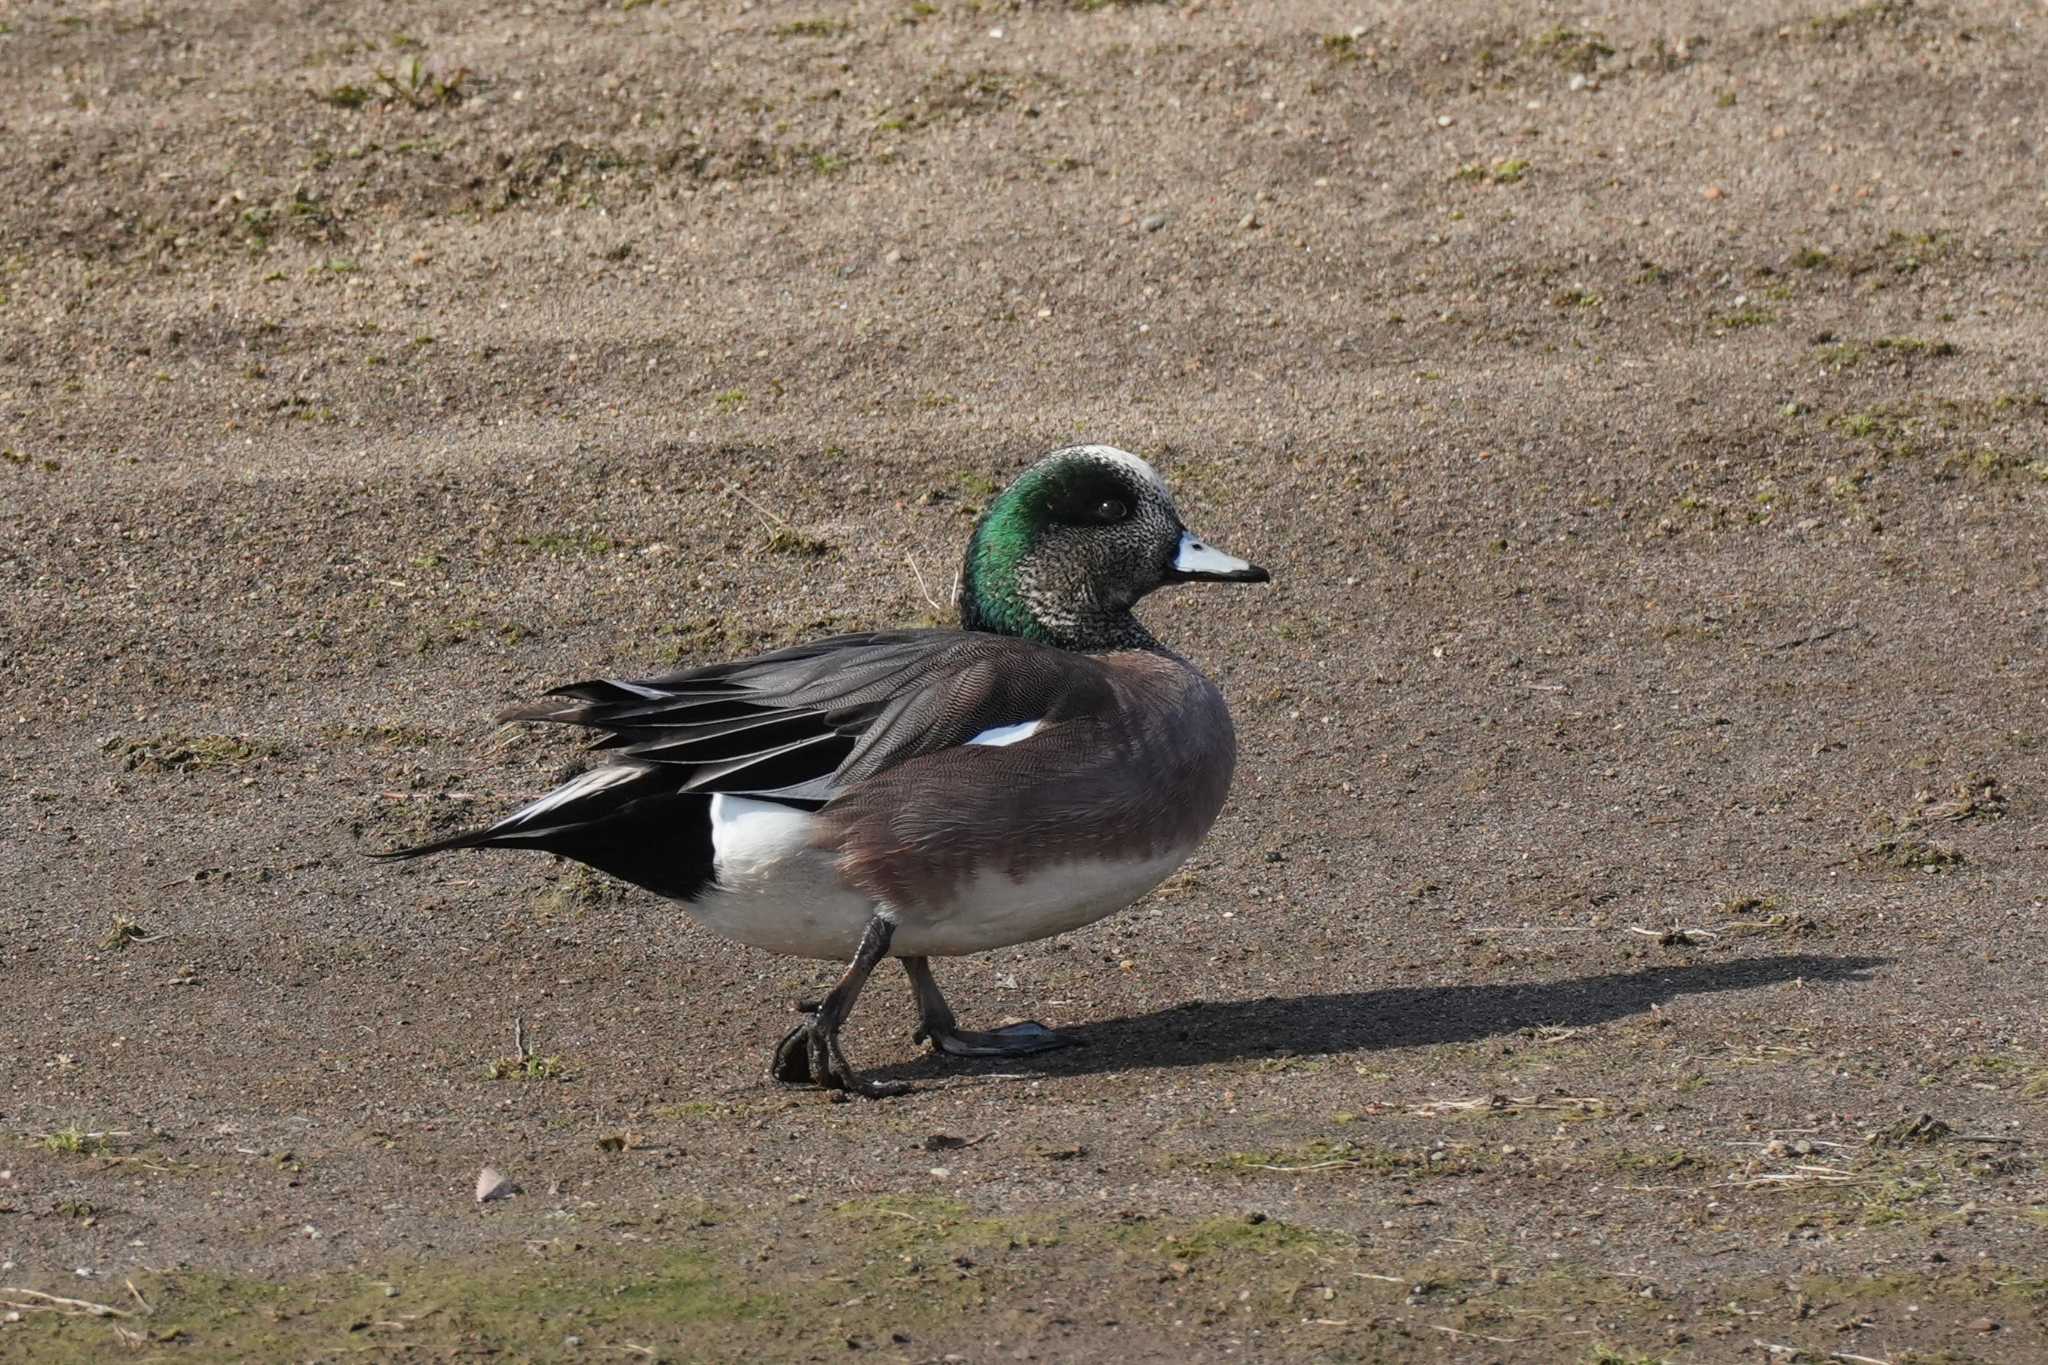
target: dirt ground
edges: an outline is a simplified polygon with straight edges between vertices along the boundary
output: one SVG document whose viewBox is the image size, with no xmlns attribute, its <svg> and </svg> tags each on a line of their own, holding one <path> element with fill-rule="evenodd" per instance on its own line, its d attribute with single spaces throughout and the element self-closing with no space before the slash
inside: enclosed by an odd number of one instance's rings
<svg viewBox="0 0 2048 1365">
<path fill-rule="evenodd" d="M 0 1359 L 1829 1362 L 2048 1359 L 2048 729 L 2041 538 L 2048 529 L 2048 10 L 2040 4 L 1745 0 L 1660 6 L 1012 3 L 27 3 L 0 6 L 0 763 Z M 1232 803 L 1195 863 L 1131 912 L 1064 939 L 940 967 L 965 1020 L 1035 1017 L 1090 1041 L 1024 1069 L 923 1056 L 900 972 L 878 974 L 848 1037 L 855 1061 L 917 1085 L 904 1100 L 840 1103 L 766 1082 L 768 1048 L 834 968 L 729 946 L 651 897 L 538 857 L 457 855 L 394 869 L 360 855 L 501 810 L 577 760 L 572 736 L 497 732 L 492 712 L 555 683 L 707 661 L 835 630 L 936 622 L 974 511 L 1045 448 L 1079 437 L 1153 457 L 1203 534 L 1274 571 L 1272 587 L 1166 593 L 1143 614 L 1231 697 L 1243 749 Z M 519 1192 L 478 1204 L 486 1164 Z"/>
</svg>

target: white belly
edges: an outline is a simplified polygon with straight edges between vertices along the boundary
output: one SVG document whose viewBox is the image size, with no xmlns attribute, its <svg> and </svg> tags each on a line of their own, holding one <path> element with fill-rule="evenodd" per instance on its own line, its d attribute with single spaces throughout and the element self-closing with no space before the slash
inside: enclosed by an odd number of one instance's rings
<svg viewBox="0 0 2048 1365">
<path fill-rule="evenodd" d="M 840 883 L 830 854 L 810 846 L 814 815 L 777 804 L 718 794 L 711 801 L 716 884 L 687 907 L 692 916 L 720 935 L 766 950 L 790 955 L 835 959 L 850 959 L 876 906 Z M 1164 880 L 1192 851 L 1192 847 L 1152 858 L 1128 861 L 1088 860 L 1047 867 L 1020 880 L 1001 872 L 984 873 L 962 884 L 943 905 L 895 908 L 898 926 L 890 948 L 891 956 L 958 956 L 1011 945 L 1073 930 L 1124 908 Z"/>
<path fill-rule="evenodd" d="M 981 874 L 964 884 L 950 903 L 930 910 L 904 911 L 891 947 L 895 955 L 957 956 L 990 950 L 1074 930 L 1127 907 L 1170 875 L 1192 853 L 1192 848 L 1154 859 L 1127 861 L 1085 860 L 1046 867 L 1020 880 L 999 871 Z"/>
</svg>

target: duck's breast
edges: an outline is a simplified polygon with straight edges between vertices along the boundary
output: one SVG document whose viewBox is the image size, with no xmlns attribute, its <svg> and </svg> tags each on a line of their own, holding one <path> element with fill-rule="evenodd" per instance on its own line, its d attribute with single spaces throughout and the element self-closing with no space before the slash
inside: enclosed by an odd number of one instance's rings
<svg viewBox="0 0 2048 1365">
<path fill-rule="evenodd" d="M 1135 652 L 1106 660 L 1114 684 L 1109 703 L 1082 714 L 1049 719 L 1010 744 L 962 746 L 912 759 L 862 782 L 819 812 L 818 837 L 837 852 L 841 881 L 899 913 L 898 953 L 957 954 L 1039 938 L 1074 928 L 1125 907 L 1170 875 L 1197 847 L 1222 807 L 1235 761 L 1234 731 L 1219 691 L 1191 667 L 1174 656 Z"/>
</svg>

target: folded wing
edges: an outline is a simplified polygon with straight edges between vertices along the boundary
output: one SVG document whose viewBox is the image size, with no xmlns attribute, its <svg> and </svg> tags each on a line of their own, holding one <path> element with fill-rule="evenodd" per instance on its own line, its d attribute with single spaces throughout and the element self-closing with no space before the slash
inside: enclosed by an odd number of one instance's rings
<svg viewBox="0 0 2048 1365">
<path fill-rule="evenodd" d="M 952 629 L 838 636 L 761 656 L 639 680 L 591 680 L 556 689 L 544 699 L 510 708 L 499 719 L 571 724 L 603 733 L 592 748 L 608 751 L 604 762 L 482 829 L 383 855 L 404 858 L 459 847 L 535 847 L 582 859 L 671 895 L 687 896 L 710 872 L 688 873 L 675 886 L 658 886 L 635 848 L 674 841 L 673 830 L 720 792 L 817 810 L 858 782 L 911 758 L 1036 723 L 1040 728 L 1116 705 L 1106 671 L 1091 658 L 1008 637 Z M 710 850 L 692 845 L 688 862 L 702 861 Z"/>
<path fill-rule="evenodd" d="M 593 680 L 557 689 L 546 699 L 511 708 L 500 719 L 572 724 L 605 732 L 595 746 L 623 762 L 661 766 L 680 790 L 730 793 L 816 808 L 856 781 L 919 754 L 963 744 L 992 729 L 1050 719 L 1046 697 L 1059 698 L 1053 710 L 1074 715 L 1112 703 L 1107 680 L 1091 659 L 1013 638 L 948 629 L 839 636 L 758 657 L 641 680 Z"/>
</svg>

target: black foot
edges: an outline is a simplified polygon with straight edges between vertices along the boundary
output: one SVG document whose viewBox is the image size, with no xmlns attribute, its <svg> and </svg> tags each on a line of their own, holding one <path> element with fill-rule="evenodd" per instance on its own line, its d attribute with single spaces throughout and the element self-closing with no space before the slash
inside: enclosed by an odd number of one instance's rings
<svg viewBox="0 0 2048 1365">
<path fill-rule="evenodd" d="M 788 1032 L 777 1046 L 770 1067 L 770 1079 L 788 1085 L 811 1085 L 870 1098 L 883 1098 L 909 1093 L 911 1086 L 905 1082 L 873 1082 L 859 1077 L 845 1058 L 835 1030 L 827 1031 L 817 1026 L 817 1015 Z"/>
<path fill-rule="evenodd" d="M 939 1027 L 928 1024 L 918 1030 L 916 1041 L 930 1040 L 936 1051 L 955 1057 L 996 1057 L 1023 1056 L 1067 1047 L 1084 1045 L 1084 1040 L 1055 1032 L 1036 1022 L 1023 1022 L 985 1031 L 961 1030 L 951 1026 Z"/>
</svg>

